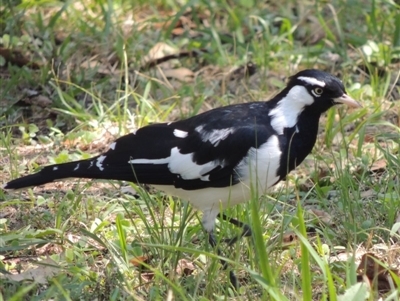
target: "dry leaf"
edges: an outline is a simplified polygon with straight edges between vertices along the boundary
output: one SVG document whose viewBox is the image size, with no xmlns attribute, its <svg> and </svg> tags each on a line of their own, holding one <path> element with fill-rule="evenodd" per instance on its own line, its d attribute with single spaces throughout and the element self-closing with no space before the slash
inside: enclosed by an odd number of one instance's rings
<svg viewBox="0 0 400 301">
<path fill-rule="evenodd" d="M 195 269 L 195 267 L 193 263 L 192 262 L 185 259 L 180 259 L 176 267 L 175 271 L 177 275 L 186 276 L 191 275 Z"/>
<path fill-rule="evenodd" d="M 375 135 L 365 134 L 364 138 L 364 142 L 369 143 L 373 143 L 375 140 L 375 136 L 373 136 Z"/>
<path fill-rule="evenodd" d="M 24 56 L 20 51 L 13 49 L 11 49 L 0 47 L 0 55 L 4 58 L 7 63 L 18 66 L 19 67 L 27 66 L 33 69 L 38 69 L 42 66 L 39 66 L 41 65 L 31 61 L 25 57 Z"/>
<path fill-rule="evenodd" d="M 27 270 L 19 274 L 10 274 L 0 275 L 0 278 L 3 278 L 15 281 L 32 280 L 37 283 L 44 284 L 48 283 L 47 279 L 53 277 L 59 273 L 60 269 L 57 263 L 51 259 L 49 258 L 37 263 L 40 265 L 36 268 Z"/>
<path fill-rule="evenodd" d="M 133 258 L 129 261 L 133 266 L 138 267 L 142 267 L 143 264 L 149 264 L 151 257 L 146 255 L 141 255 L 143 256 L 138 256 Z"/>
<path fill-rule="evenodd" d="M 179 49 L 177 49 L 165 43 L 161 42 L 159 42 L 151 48 L 149 52 L 143 59 L 143 60 L 142 64 L 146 64 L 151 61 L 159 59 L 167 55 L 175 54 L 179 53 Z"/>
<path fill-rule="evenodd" d="M 316 209 L 309 209 L 305 212 L 307 213 L 312 217 L 316 217 L 318 220 L 326 225 L 332 225 L 333 221 L 333 218 L 326 212 L 322 210 Z"/>
<path fill-rule="evenodd" d="M 3 207 L 0 213 L 0 218 L 6 218 L 10 219 L 11 218 L 17 213 L 17 209 L 13 208 L 15 207 L 8 206 L 7 207 Z M 3 180 L 2 178 L 1 180 Z"/>
<path fill-rule="evenodd" d="M 359 265 L 357 271 L 359 274 L 358 279 L 365 279 L 364 275 L 367 277 L 371 284 L 371 286 L 376 286 L 379 291 L 387 291 L 396 286 L 395 282 L 392 277 L 389 271 L 394 272 L 399 277 L 399 271 L 395 269 L 391 269 L 382 265 L 383 264 L 379 258 L 375 254 L 371 253 L 365 253 L 362 257 Z"/>
<path fill-rule="evenodd" d="M 36 255 L 43 256 L 45 255 L 58 254 L 62 253 L 63 249 L 61 245 L 50 243 L 48 243 L 39 248 L 34 248 L 35 254 Z"/>
<path fill-rule="evenodd" d="M 367 198 L 374 197 L 377 193 L 372 189 L 368 189 L 370 190 L 363 191 L 360 193 L 360 197 L 363 198 Z"/>
<path fill-rule="evenodd" d="M 194 73 L 190 70 L 186 68 L 182 67 L 180 68 L 163 70 L 163 73 L 165 77 L 170 78 L 174 78 L 180 80 L 180 81 L 190 83 L 188 82 L 193 82 L 194 77 Z"/>
<path fill-rule="evenodd" d="M 38 95 L 38 96 L 31 98 L 30 101 L 31 103 L 41 107 L 43 108 L 48 107 L 52 104 L 52 100 L 50 99 L 46 96 L 42 95 Z"/>
<path fill-rule="evenodd" d="M 374 162 L 370 168 L 370 171 L 374 173 L 380 173 L 386 170 L 387 162 L 385 159 L 381 159 Z"/>
<path fill-rule="evenodd" d="M 96 69 L 96 72 L 100 74 L 106 75 L 110 75 L 115 74 L 115 68 L 118 64 L 118 61 L 114 66 L 110 66 L 108 62 L 106 63 L 105 63 L 101 60 L 96 60 L 97 54 L 96 56 L 89 59 L 83 62 L 80 66 L 85 69 Z"/>
<path fill-rule="evenodd" d="M 97 60 L 94 59 L 94 58 L 90 58 L 92 59 L 89 59 L 85 61 L 79 65 L 83 68 L 88 69 L 93 69 L 101 66 L 101 62 Z"/>
<path fill-rule="evenodd" d="M 68 233 L 66 237 L 67 237 L 68 241 L 73 244 L 78 244 L 78 243 L 82 244 L 84 243 L 85 248 L 89 248 L 93 247 L 97 249 L 99 251 L 105 250 L 105 247 L 95 240 L 91 238 L 84 236 L 79 235 L 72 233 Z"/>
<path fill-rule="evenodd" d="M 23 89 L 22 91 L 24 96 L 17 102 L 14 105 L 25 106 L 35 105 L 44 108 L 48 107 L 52 104 L 52 100 L 47 97 L 48 96 L 41 95 L 39 91 L 28 89 Z"/>
<path fill-rule="evenodd" d="M 154 275 L 155 277 L 154 272 L 143 272 L 145 273 L 140 273 L 140 275 L 143 280 L 143 281 L 147 282 L 151 281 L 154 277 Z"/>
<path fill-rule="evenodd" d="M 291 244 L 297 241 L 298 239 L 297 235 L 293 232 L 292 231 L 288 231 L 283 234 L 282 241 L 285 245 L 286 247 L 289 244 Z"/>
<path fill-rule="evenodd" d="M 120 190 L 122 194 L 129 194 L 134 196 L 138 194 L 138 192 L 131 186 L 124 186 L 123 188 L 122 186 Z"/>
</svg>

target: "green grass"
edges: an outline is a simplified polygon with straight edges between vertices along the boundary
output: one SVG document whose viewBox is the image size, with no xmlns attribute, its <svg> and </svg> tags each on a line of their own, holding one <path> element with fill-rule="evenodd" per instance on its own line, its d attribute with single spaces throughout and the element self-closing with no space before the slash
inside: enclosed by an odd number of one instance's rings
<svg viewBox="0 0 400 301">
<path fill-rule="evenodd" d="M 0 300 L 331 300 L 398 300 L 398 292 L 394 284 L 385 291 L 379 286 L 367 286 L 357 281 L 360 256 L 365 251 L 376 254 L 387 267 L 398 267 L 397 209 L 400 205 L 399 114 L 399 38 L 400 27 L 399 6 L 392 1 L 322 1 L 298 3 L 294 1 L 188 1 L 166 0 L 138 1 L 102 1 L 88 0 L 83 2 L 29 1 L 5 1 L 0 7 L 0 47 L 17 50 L 41 68 L 9 66 L 0 55 L 0 178 L 2 183 L 50 163 L 57 163 L 89 157 L 103 151 L 112 140 L 137 128 L 155 122 L 172 121 L 227 104 L 267 99 L 284 86 L 284 78 L 301 69 L 314 67 L 331 72 L 341 77 L 350 95 L 361 102 L 365 108 L 351 111 L 339 107 L 329 111 L 321 120 L 321 132 L 313 152 L 301 166 L 267 196 L 254 195 L 250 202 L 226 210 L 226 214 L 251 225 L 254 233 L 252 238 L 241 240 L 229 249 L 219 240 L 224 256 L 238 276 L 242 287 L 236 292 L 229 287 L 228 271 L 221 270 L 220 259 L 210 247 L 200 224 L 201 216 L 185 202 L 154 191 L 132 186 L 138 193 L 134 196 L 121 192 L 120 183 L 103 181 L 72 181 L 16 192 L 0 191 Z M 144 68 L 144 60 L 158 42 L 177 50 L 197 51 L 200 55 L 175 59 L 151 68 Z M 257 64 L 257 72 L 250 78 L 229 79 L 229 71 L 250 62 Z M 167 70 L 185 67 L 193 72 L 193 81 L 179 81 L 175 75 L 165 76 Z M 237 234 L 239 230 L 222 221 L 217 224 L 218 239 Z M 31 104 L 20 105 L 29 99 L 27 89 L 52 102 L 41 107 L 36 97 Z M 319 209 L 332 220 L 322 224 L 309 210 Z M 33 282 L 25 272 L 30 269 L 36 273 Z M 23 281 L 12 278 L 10 274 L 22 274 Z M 399 274 L 393 272 L 393 282 L 399 284 Z M 350 253 L 345 259 L 335 260 L 344 252 Z M 180 267 L 185 261 L 188 265 L 184 273 Z M 373 169 L 377 162 L 385 162 L 380 168 Z M 180 32 L 175 29 L 181 22 L 184 28 Z M 38 282 L 42 275 L 51 277 Z"/>
</svg>

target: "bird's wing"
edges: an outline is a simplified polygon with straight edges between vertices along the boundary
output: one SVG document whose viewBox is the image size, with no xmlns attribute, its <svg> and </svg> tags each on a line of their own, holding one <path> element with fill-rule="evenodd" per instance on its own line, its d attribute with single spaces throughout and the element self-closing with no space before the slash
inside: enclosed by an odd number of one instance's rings
<svg viewBox="0 0 400 301">
<path fill-rule="evenodd" d="M 248 112 L 249 106 L 238 105 L 210 111 L 185 120 L 172 123 L 154 124 L 139 129 L 135 132 L 122 137 L 111 144 L 108 151 L 96 157 L 90 159 L 44 167 L 40 172 L 14 180 L 6 184 L 5 188 L 13 189 L 39 185 L 65 178 L 83 178 L 124 180 L 143 184 L 170 185 L 187 190 L 191 190 L 209 187 L 224 187 L 239 182 L 240 176 L 235 169 L 246 156 L 251 148 L 256 148 L 268 139 L 273 131 L 268 122 L 264 123 L 249 122 L 248 118 L 254 117 L 254 112 Z M 256 108 L 255 112 L 261 111 Z"/>
<path fill-rule="evenodd" d="M 238 123 L 223 128 L 219 127 L 208 130 L 200 125 L 193 127 L 189 127 L 179 122 L 170 124 L 156 124 L 139 129 L 136 133 L 118 139 L 115 143 L 114 148 L 105 153 L 102 163 L 103 170 L 109 170 L 107 175 L 111 178 L 121 177 L 123 173 L 128 177 L 123 179 L 141 183 L 164 185 L 173 185 L 177 188 L 182 188 L 186 190 L 191 190 L 209 187 L 224 187 L 238 182 L 240 177 L 236 172 L 235 168 L 246 156 L 250 148 L 255 148 L 264 141 L 268 140 L 268 131 L 263 125 L 251 126 Z"/>
<path fill-rule="evenodd" d="M 267 104 L 262 102 L 235 105 L 214 109 L 187 119 L 171 123 L 153 124 L 139 129 L 134 133 L 121 137 L 111 144 L 109 151 L 96 158 L 88 170 L 79 168 L 83 177 L 126 180 L 144 184 L 165 185 L 173 185 L 178 188 L 189 190 L 211 187 L 224 187 L 238 182 L 240 177 L 235 169 L 240 162 L 244 159 L 251 148 L 256 148 L 266 142 L 275 131 L 270 125 L 268 113 L 269 108 Z"/>
</svg>

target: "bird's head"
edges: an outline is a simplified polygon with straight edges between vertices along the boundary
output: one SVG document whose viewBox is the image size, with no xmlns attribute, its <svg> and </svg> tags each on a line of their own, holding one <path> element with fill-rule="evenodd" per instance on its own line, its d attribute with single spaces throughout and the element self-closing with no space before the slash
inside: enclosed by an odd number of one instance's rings
<svg viewBox="0 0 400 301">
<path fill-rule="evenodd" d="M 292 102 L 292 105 L 299 107 L 303 107 L 310 106 L 316 113 L 323 113 L 331 107 L 337 104 L 344 104 L 350 107 L 361 107 L 361 105 L 347 94 L 343 84 L 337 77 L 325 72 L 313 69 L 308 69 L 299 72 L 290 78 L 286 89 L 286 97 L 288 97 L 288 101 Z"/>
</svg>

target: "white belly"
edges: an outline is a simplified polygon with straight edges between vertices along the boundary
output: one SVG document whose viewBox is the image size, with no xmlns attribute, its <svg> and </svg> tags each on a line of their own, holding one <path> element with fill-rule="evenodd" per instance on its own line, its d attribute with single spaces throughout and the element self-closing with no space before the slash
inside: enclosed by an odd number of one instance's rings
<svg viewBox="0 0 400 301">
<path fill-rule="evenodd" d="M 225 208 L 249 201 L 253 193 L 255 197 L 266 193 L 268 189 L 277 182 L 279 178 L 276 174 L 279 166 L 281 153 L 277 136 L 271 136 L 268 141 L 263 144 L 258 148 L 251 148 L 246 157 L 238 165 L 235 169 L 240 177 L 240 182 L 229 187 L 215 187 L 192 190 L 186 190 L 169 185 L 152 185 L 157 189 L 163 191 L 168 194 L 175 196 L 187 201 L 195 208 L 205 213 L 205 219 L 211 222 L 216 216 L 221 208 Z"/>
<path fill-rule="evenodd" d="M 240 183 L 230 187 L 216 188 L 206 188 L 195 190 L 186 190 L 172 186 L 168 185 L 152 185 L 157 189 L 163 191 L 168 194 L 178 197 L 189 202 L 195 208 L 202 211 L 214 209 L 225 208 L 239 204 L 248 201 L 251 197 L 250 193 L 250 189 L 245 184 Z"/>
<path fill-rule="evenodd" d="M 265 194 L 268 188 L 277 182 L 279 178 L 276 174 L 279 166 L 281 153 L 277 136 L 272 136 L 258 148 L 251 148 L 245 158 L 240 162 L 236 168 L 238 174 L 240 178 L 240 182 L 229 187 L 206 188 L 195 190 L 186 190 L 167 185 L 154 185 L 155 188 L 188 201 L 196 208 L 202 211 L 216 209 L 221 207 L 224 208 L 248 201 L 251 196 L 251 186 L 258 195 Z"/>
</svg>

